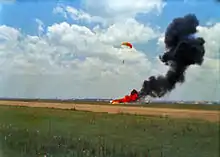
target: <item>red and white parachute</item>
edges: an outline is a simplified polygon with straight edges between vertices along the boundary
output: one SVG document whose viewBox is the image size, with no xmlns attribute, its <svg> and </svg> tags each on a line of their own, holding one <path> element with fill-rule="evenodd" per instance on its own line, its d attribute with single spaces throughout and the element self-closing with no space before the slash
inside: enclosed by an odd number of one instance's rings
<svg viewBox="0 0 220 157">
<path fill-rule="evenodd" d="M 133 46 L 131 43 L 127 42 L 122 42 L 121 46 L 122 45 L 127 46 L 127 47 L 132 48 Z"/>
</svg>

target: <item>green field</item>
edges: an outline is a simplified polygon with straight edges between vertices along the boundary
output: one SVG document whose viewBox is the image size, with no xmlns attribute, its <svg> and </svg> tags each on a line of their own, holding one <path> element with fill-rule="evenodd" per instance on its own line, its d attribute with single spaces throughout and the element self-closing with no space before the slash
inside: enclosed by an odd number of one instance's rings
<svg viewBox="0 0 220 157">
<path fill-rule="evenodd" d="M 7 106 L 0 106 L 0 157 L 37 157 L 47 155 L 47 157 L 104 157 L 219 157 L 219 123 L 213 123 L 204 121 L 185 119 L 172 119 L 156 117 L 127 115 L 123 114 L 119 115 L 112 115 L 105 113 L 101 113 L 83 112 L 71 110 L 64 110 L 40 108 L 17 107 Z"/>
</svg>

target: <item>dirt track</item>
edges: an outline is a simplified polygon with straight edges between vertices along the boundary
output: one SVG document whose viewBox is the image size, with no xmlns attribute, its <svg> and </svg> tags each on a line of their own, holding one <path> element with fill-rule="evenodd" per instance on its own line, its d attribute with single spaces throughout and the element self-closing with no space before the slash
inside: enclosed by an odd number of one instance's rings
<svg viewBox="0 0 220 157">
<path fill-rule="evenodd" d="M 143 115 L 164 116 L 172 117 L 177 118 L 190 118 L 206 120 L 211 121 L 219 121 L 220 119 L 220 111 L 197 110 L 176 109 L 158 108 L 137 107 L 125 106 L 104 105 L 100 105 L 80 104 L 75 104 L 55 103 L 34 102 L 33 102 L 11 101 L 0 101 L 0 105 L 22 106 L 35 107 L 59 108 L 60 109 L 74 109 L 83 111 L 102 112 L 106 112 L 115 114 L 120 113 L 125 113 Z"/>
</svg>

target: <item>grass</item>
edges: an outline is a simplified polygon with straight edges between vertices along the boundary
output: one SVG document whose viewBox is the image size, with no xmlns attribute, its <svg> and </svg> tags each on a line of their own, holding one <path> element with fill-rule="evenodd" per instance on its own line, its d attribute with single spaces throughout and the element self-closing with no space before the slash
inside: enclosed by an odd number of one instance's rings
<svg viewBox="0 0 220 157">
<path fill-rule="evenodd" d="M 116 115 L 112 115 L 104 113 L 80 112 L 81 111 L 38 108 L 19 107 L 5 106 L 0 106 L 0 157 L 37 157 L 46 155 L 56 157 L 143 157 L 219 157 L 219 123 L 186 119 L 173 119 L 154 117 L 128 115 L 124 114 Z"/>
</svg>

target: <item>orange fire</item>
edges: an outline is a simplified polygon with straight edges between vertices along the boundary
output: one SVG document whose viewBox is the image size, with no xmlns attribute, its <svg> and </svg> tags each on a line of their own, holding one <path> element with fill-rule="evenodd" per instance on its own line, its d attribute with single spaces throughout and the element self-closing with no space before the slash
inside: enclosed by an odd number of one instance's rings
<svg viewBox="0 0 220 157">
<path fill-rule="evenodd" d="M 112 104 L 125 103 L 133 102 L 137 101 L 138 97 L 138 92 L 134 89 L 133 89 L 130 94 L 131 95 L 127 95 L 123 98 L 117 99 L 111 101 Z"/>
</svg>

